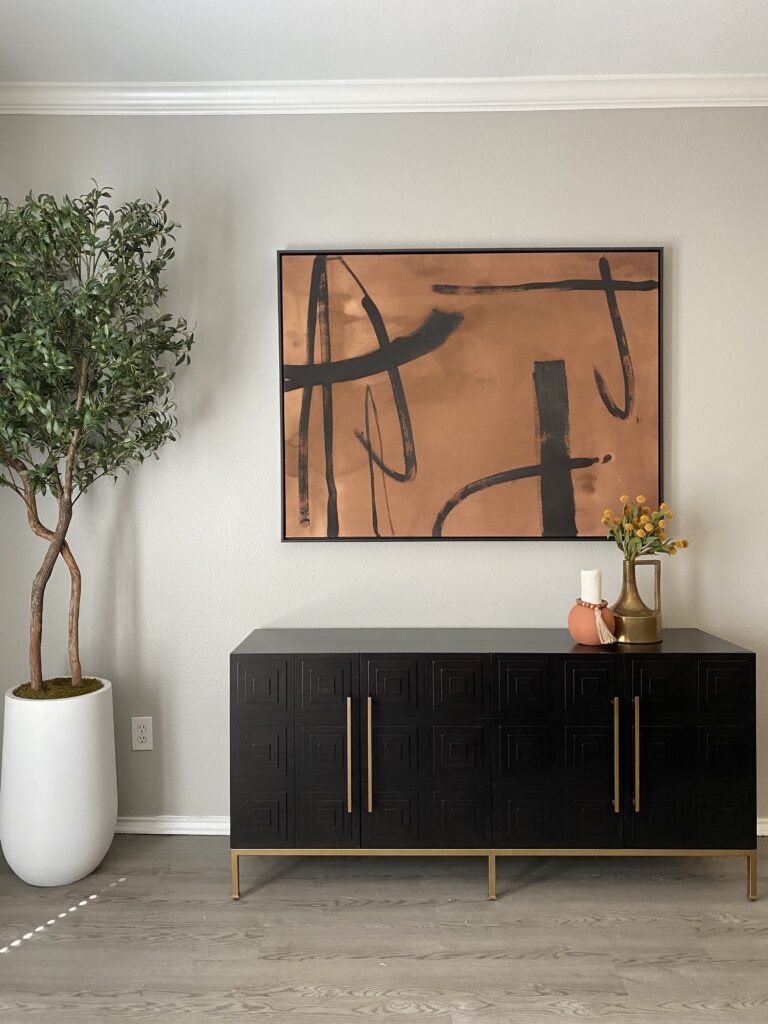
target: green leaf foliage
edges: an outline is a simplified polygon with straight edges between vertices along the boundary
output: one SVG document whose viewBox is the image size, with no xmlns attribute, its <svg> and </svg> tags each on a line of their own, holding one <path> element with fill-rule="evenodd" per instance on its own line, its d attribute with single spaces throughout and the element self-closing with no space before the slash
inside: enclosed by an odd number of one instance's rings
<svg viewBox="0 0 768 1024">
<path fill-rule="evenodd" d="M 0 484 L 19 490 L 18 474 L 25 476 L 36 493 L 61 493 L 64 460 L 73 458 L 73 495 L 75 499 L 100 477 L 113 477 L 152 456 L 177 433 L 172 385 L 177 367 L 188 362 L 193 335 L 183 318 L 176 319 L 159 308 L 166 290 L 162 283 L 163 272 L 173 256 L 174 223 L 168 217 L 166 199 L 128 201 L 113 209 L 111 189 L 97 187 L 77 198 L 30 194 L 19 207 L 0 198 Z"/>
</svg>

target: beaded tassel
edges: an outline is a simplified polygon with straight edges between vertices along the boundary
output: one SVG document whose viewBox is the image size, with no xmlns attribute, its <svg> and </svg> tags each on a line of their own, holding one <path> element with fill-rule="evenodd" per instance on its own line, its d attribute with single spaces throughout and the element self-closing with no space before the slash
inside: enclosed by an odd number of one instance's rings
<svg viewBox="0 0 768 1024">
<path fill-rule="evenodd" d="M 593 609 L 594 611 L 598 638 L 603 645 L 611 644 L 616 642 L 616 638 L 606 625 L 602 617 L 602 609 L 607 607 L 607 601 L 603 600 L 598 604 L 593 604 L 577 597 L 576 604 Z"/>
</svg>

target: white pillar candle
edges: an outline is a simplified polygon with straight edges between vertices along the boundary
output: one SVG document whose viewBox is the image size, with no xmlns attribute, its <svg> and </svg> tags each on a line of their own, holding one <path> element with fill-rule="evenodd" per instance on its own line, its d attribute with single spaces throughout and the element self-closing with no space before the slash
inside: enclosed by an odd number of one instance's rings
<svg viewBox="0 0 768 1024">
<path fill-rule="evenodd" d="M 581 570 L 581 600 L 590 604 L 599 604 L 602 600 L 602 574 L 601 570 Z"/>
</svg>

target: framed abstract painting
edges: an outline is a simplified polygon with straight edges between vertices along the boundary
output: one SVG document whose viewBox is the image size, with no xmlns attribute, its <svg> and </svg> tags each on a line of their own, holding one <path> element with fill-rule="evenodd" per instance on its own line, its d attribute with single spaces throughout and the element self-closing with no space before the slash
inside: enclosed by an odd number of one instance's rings
<svg viewBox="0 0 768 1024">
<path fill-rule="evenodd" d="M 603 537 L 602 510 L 625 491 L 642 492 L 654 507 L 661 499 L 661 326 L 662 250 L 658 248 L 609 248 L 601 249 L 535 249 L 352 251 L 283 251 L 278 254 L 282 399 L 283 540 L 577 539 Z"/>
</svg>

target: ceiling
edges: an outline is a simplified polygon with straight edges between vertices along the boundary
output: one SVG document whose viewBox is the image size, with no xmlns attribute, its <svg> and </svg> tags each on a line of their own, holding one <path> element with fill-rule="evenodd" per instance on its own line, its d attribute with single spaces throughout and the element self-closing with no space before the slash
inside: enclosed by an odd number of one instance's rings
<svg viewBox="0 0 768 1024">
<path fill-rule="evenodd" d="M 0 0 L 0 82 L 174 82 L 515 77 L 522 76 L 755 74 L 768 72 L 768 0 L 376 0 Z"/>
</svg>

